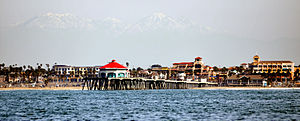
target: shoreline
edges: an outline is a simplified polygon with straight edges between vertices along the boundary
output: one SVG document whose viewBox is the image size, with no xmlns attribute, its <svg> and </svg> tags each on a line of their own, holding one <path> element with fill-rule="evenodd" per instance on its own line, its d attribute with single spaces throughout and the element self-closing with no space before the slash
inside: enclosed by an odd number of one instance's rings
<svg viewBox="0 0 300 121">
<path fill-rule="evenodd" d="M 277 90 L 294 89 L 300 89 L 300 87 L 201 87 L 197 88 L 192 88 L 190 89 L 197 90 L 270 90 L 274 89 Z M 9 87 L 7 88 L 0 88 L 0 91 L 7 90 L 82 90 L 82 87 L 42 87 L 44 88 L 38 87 Z M 85 90 L 87 90 L 86 87 Z"/>
<path fill-rule="evenodd" d="M 44 88 L 38 87 L 9 87 L 5 88 L 0 88 L 0 90 L 82 90 L 82 87 L 42 87 Z"/>
<path fill-rule="evenodd" d="M 281 90 L 288 89 L 300 89 L 300 87 L 203 87 L 199 88 L 194 88 L 192 89 L 207 90 L 271 90 L 273 89 L 278 90 L 283 89 Z"/>
</svg>

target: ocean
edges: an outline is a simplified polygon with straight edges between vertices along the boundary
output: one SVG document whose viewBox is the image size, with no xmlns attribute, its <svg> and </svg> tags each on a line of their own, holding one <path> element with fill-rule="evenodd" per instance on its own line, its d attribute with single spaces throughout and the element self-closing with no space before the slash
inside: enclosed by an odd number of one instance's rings
<svg viewBox="0 0 300 121">
<path fill-rule="evenodd" d="M 300 120 L 300 89 L 260 90 L 191 90 L 187 89 L 185 90 L 116 90 L 112 91 L 64 90 L 28 90 L 6 91 L 0 91 L 0 120 L 252 120 Z"/>
</svg>

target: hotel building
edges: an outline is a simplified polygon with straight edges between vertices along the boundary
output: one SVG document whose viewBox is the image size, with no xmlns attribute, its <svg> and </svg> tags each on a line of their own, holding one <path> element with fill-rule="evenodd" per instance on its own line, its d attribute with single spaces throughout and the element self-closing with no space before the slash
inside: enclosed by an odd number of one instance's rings
<svg viewBox="0 0 300 121">
<path fill-rule="evenodd" d="M 185 62 L 173 63 L 173 67 L 171 67 L 171 73 L 170 77 L 173 78 L 175 77 L 176 79 L 183 80 L 199 80 L 203 78 L 204 78 L 208 79 L 212 74 L 213 68 L 209 66 L 205 66 L 203 62 L 201 57 L 196 57 L 194 61 L 195 62 Z"/>
<path fill-rule="evenodd" d="M 252 61 L 251 65 L 253 69 L 252 72 L 255 73 L 261 74 L 266 73 L 290 73 L 291 75 L 290 74 L 291 79 L 293 79 L 294 69 L 294 63 L 291 61 L 261 61 L 259 56 L 257 55 L 256 54 L 253 58 L 253 63 Z M 287 78 L 289 78 L 288 76 Z"/>
<path fill-rule="evenodd" d="M 72 76 L 79 77 L 81 75 L 89 75 L 87 76 L 95 75 L 99 75 L 99 73 L 100 69 L 98 69 L 102 66 L 77 66 L 61 65 L 54 65 L 53 68 L 56 73 L 56 75 L 61 75 Z"/>
</svg>

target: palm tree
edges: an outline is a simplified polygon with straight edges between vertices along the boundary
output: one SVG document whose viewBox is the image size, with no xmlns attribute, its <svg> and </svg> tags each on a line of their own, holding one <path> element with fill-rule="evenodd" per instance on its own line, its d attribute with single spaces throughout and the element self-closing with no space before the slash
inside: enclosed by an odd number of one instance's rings
<svg viewBox="0 0 300 121">
<path fill-rule="evenodd" d="M 134 68 L 133 68 L 130 73 L 134 76 L 132 77 L 136 77 L 137 73 L 136 69 Z"/>
<path fill-rule="evenodd" d="M 78 72 L 78 76 L 81 77 L 83 72 L 80 70 Z"/>
<path fill-rule="evenodd" d="M 290 69 L 288 69 L 286 75 L 288 79 L 291 79 L 291 76 L 290 78 L 291 74 Z M 287 85 L 288 81 L 287 78 L 285 81 L 286 85 Z"/>
<path fill-rule="evenodd" d="M 39 65 L 39 63 L 37 63 L 38 67 L 36 70 L 36 81 L 38 84 L 38 79 L 41 75 L 42 64 Z"/>
<path fill-rule="evenodd" d="M 51 74 L 50 65 L 48 64 L 46 64 L 47 68 L 46 74 L 47 80 Z"/>
<path fill-rule="evenodd" d="M 58 73 L 58 75 L 59 81 L 63 79 L 62 76 L 62 72 L 61 71 L 57 71 Z"/>
<path fill-rule="evenodd" d="M 226 67 L 224 67 L 220 70 L 224 73 L 228 70 Z"/>
<path fill-rule="evenodd" d="M 85 77 L 88 77 L 88 71 L 85 71 L 84 74 Z"/>
<path fill-rule="evenodd" d="M 82 77 L 82 73 L 84 73 L 80 70 L 78 70 L 78 76 L 80 79 L 81 81 Z"/>
<path fill-rule="evenodd" d="M 63 76 L 64 78 L 62 79 L 66 80 L 66 74 L 67 74 L 66 70 L 64 71 L 63 72 Z"/>
<path fill-rule="evenodd" d="M 219 68 L 215 66 L 213 67 L 213 71 L 217 72 L 218 70 L 219 72 Z"/>
<path fill-rule="evenodd" d="M 129 67 L 129 63 L 127 62 L 126 61 L 126 66 Z"/>
<path fill-rule="evenodd" d="M 71 71 L 70 74 L 71 81 L 72 79 L 73 78 L 75 74 L 74 75 L 74 71 Z"/>
<path fill-rule="evenodd" d="M 277 83 L 279 80 L 278 81 L 278 76 L 281 77 L 280 74 L 281 76 L 280 70 L 279 68 L 276 72 L 275 76 L 276 78 Z"/>
<path fill-rule="evenodd" d="M 92 71 L 93 77 L 96 77 L 96 69 L 94 67 Z"/>
<path fill-rule="evenodd" d="M 272 84 L 272 78 L 271 73 L 271 69 L 268 69 L 268 71 L 266 75 L 266 76 L 268 79 L 268 84 Z"/>
<path fill-rule="evenodd" d="M 46 64 L 48 71 L 50 71 L 50 65 L 48 64 Z"/>
<path fill-rule="evenodd" d="M 4 69 L 5 64 L 3 63 L 1 64 L 0 65 L 0 70 L 2 70 L 2 66 Z"/>
<path fill-rule="evenodd" d="M 299 69 L 297 69 L 294 73 L 294 79 L 293 83 L 296 83 L 294 82 L 298 81 L 299 77 Z"/>
</svg>

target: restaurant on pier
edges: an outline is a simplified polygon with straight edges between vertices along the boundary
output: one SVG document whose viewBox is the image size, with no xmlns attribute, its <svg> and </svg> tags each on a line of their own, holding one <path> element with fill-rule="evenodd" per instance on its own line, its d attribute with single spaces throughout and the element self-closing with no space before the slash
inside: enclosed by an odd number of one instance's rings
<svg viewBox="0 0 300 121">
<path fill-rule="evenodd" d="M 105 78 L 128 78 L 129 76 L 129 72 L 128 68 L 116 62 L 116 60 L 112 60 L 110 63 L 99 68 L 100 69 L 99 74 L 100 77 Z"/>
</svg>

